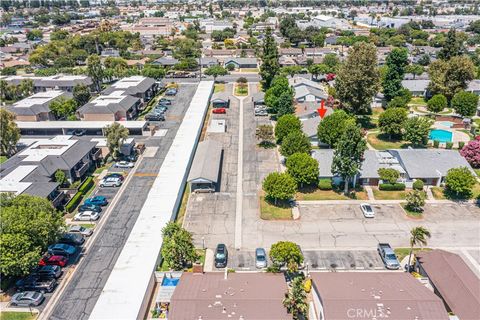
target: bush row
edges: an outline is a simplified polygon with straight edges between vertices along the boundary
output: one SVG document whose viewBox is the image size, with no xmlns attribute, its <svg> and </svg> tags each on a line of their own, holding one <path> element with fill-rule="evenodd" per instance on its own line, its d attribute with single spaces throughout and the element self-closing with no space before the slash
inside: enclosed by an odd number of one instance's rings
<svg viewBox="0 0 480 320">
<path fill-rule="evenodd" d="M 78 190 L 80 192 L 84 194 L 92 187 L 94 183 L 93 178 L 94 177 L 88 177 L 80 187 Z"/>
<path fill-rule="evenodd" d="M 65 207 L 65 210 L 70 213 L 74 210 L 81 201 L 83 198 L 83 193 L 79 192 L 77 192 L 74 196 L 67 204 Z"/>
<path fill-rule="evenodd" d="M 401 191 L 405 190 L 405 184 L 401 183 L 387 184 L 389 183 L 384 183 L 379 185 L 379 189 L 383 191 Z"/>
<path fill-rule="evenodd" d="M 318 184 L 318 188 L 321 190 L 332 190 L 332 183 L 331 179 L 320 179 Z"/>
</svg>

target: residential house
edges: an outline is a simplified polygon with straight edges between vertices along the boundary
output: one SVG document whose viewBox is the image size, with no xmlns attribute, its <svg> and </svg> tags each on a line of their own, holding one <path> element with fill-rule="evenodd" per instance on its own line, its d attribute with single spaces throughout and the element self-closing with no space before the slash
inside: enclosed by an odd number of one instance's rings
<svg viewBox="0 0 480 320">
<path fill-rule="evenodd" d="M 330 16 L 322 15 L 318 15 L 309 20 L 301 20 L 297 21 L 297 26 L 303 30 L 310 26 L 312 26 L 320 28 L 324 27 L 329 28 L 335 30 L 349 30 L 353 29 L 349 22 L 345 19 L 337 18 Z"/>
<path fill-rule="evenodd" d="M 298 48 L 280 48 L 279 51 L 279 55 L 282 56 L 291 57 L 295 57 L 303 55 L 303 53 L 302 49 Z"/>
<path fill-rule="evenodd" d="M 175 320 L 194 319 L 211 320 L 223 318 L 228 319 L 286 320 L 292 318 L 283 305 L 282 301 L 288 288 L 283 275 L 272 273 L 224 273 L 220 272 L 198 273 L 191 273 L 183 272 L 170 300 L 169 307 L 168 319 Z"/>
<path fill-rule="evenodd" d="M 361 185 L 378 186 L 381 180 L 378 171 L 381 168 L 389 168 L 397 170 L 400 174 L 400 181 L 405 182 L 408 177 L 405 170 L 400 164 L 399 160 L 392 155 L 389 151 L 366 150 L 364 154 L 364 158 L 360 172 L 359 177 L 360 177 L 359 181 Z"/>
<path fill-rule="evenodd" d="M 245 68 L 257 68 L 258 66 L 258 60 L 255 58 L 229 58 L 224 61 L 224 66 L 233 65 L 236 69 Z"/>
<path fill-rule="evenodd" d="M 214 192 L 219 190 L 220 172 L 223 150 L 222 144 L 214 140 L 206 140 L 199 143 L 196 150 L 194 159 L 187 180 L 190 185 L 190 191 L 193 192 L 197 191 L 204 192 Z"/>
<path fill-rule="evenodd" d="M 17 102 L 10 106 L 7 106 L 6 109 L 10 111 L 14 114 L 17 121 L 44 121 L 55 120 L 55 116 L 50 109 L 50 105 L 52 102 L 62 98 L 70 98 L 72 96 L 63 91 L 57 90 L 50 90 L 52 91 L 39 92 L 31 96 L 21 100 Z"/>
<path fill-rule="evenodd" d="M 5 81 L 11 85 L 18 85 L 24 80 L 32 80 L 33 84 L 33 92 L 43 92 L 51 90 L 60 90 L 72 93 L 75 86 L 80 85 L 85 85 L 91 88 L 93 84 L 92 80 L 89 76 L 81 75 L 64 75 L 60 74 L 60 75 L 47 76 L 43 77 L 39 76 L 19 76 L 15 75 L 11 76 L 0 76 L 0 81 Z"/>
<path fill-rule="evenodd" d="M 220 21 L 213 19 L 201 19 L 200 22 L 200 28 L 204 29 L 205 32 L 209 34 L 213 32 L 214 31 L 222 31 L 227 28 L 233 28 L 233 23 L 228 21 Z"/>
<path fill-rule="evenodd" d="M 203 57 L 197 59 L 198 64 L 201 65 L 202 68 L 208 68 L 212 66 L 219 65 L 219 61 L 217 58 L 211 57 Z"/>
<path fill-rule="evenodd" d="M 279 64 L 281 67 L 292 66 L 298 65 L 293 57 L 285 56 L 280 56 L 279 59 Z"/>
<path fill-rule="evenodd" d="M 408 273 L 382 272 L 311 272 L 313 302 L 310 306 L 310 314 L 314 314 L 316 319 L 332 320 L 345 319 L 381 319 L 385 318 L 394 319 L 443 320 L 448 320 L 449 316 L 441 300 L 418 280 Z"/>
<path fill-rule="evenodd" d="M 143 104 L 149 101 L 154 97 L 158 90 L 158 86 L 155 79 L 147 77 L 141 76 L 130 76 L 119 80 L 106 89 L 102 93 L 103 95 L 107 95 L 111 94 L 116 91 L 123 91 L 124 94 L 132 96 L 141 99 L 141 103 Z"/>
<path fill-rule="evenodd" d="M 329 94 L 325 90 L 322 84 L 313 81 L 299 76 L 294 77 L 289 79 L 289 84 L 294 88 L 295 92 L 294 98 L 296 102 L 302 103 L 303 102 L 320 102 L 323 100 L 327 100 Z"/>
<path fill-rule="evenodd" d="M 101 95 L 78 109 L 77 113 L 81 120 L 92 121 L 107 121 L 130 120 L 135 119 L 142 104 L 141 99 L 127 94 L 122 90 L 114 91 L 107 95 Z"/>
<path fill-rule="evenodd" d="M 172 67 L 178 63 L 179 63 L 179 60 L 175 58 L 171 57 L 162 57 L 153 61 L 152 64 L 159 65 L 165 67 Z"/>
<path fill-rule="evenodd" d="M 480 314 L 480 280 L 462 258 L 457 254 L 438 249 L 428 251 L 423 251 L 416 254 L 416 268 L 419 274 L 429 278 L 429 284 L 433 287 L 434 293 L 442 299 L 448 311 L 452 313 L 458 319 L 473 320 L 478 318 Z"/>
<path fill-rule="evenodd" d="M 265 94 L 263 91 L 260 91 L 253 94 L 252 95 L 252 101 L 255 107 L 256 106 L 260 106 L 265 105 L 265 100 L 264 102 Z"/>
<path fill-rule="evenodd" d="M 71 182 L 83 179 L 91 167 L 100 157 L 100 150 L 96 147 L 96 143 L 84 140 L 71 139 L 71 136 L 57 136 L 50 139 L 27 140 L 25 148 L 2 164 L 0 168 L 0 192 L 11 192 L 17 195 L 22 194 L 28 194 L 47 198 L 56 206 L 60 206 L 66 196 L 58 191 L 59 183 L 55 182 L 55 173 L 59 170 L 63 171 L 68 181 Z"/>
<path fill-rule="evenodd" d="M 225 92 L 220 92 L 213 94 L 211 99 L 212 107 L 215 108 L 229 108 L 230 104 L 230 101 L 229 94 Z"/>
<path fill-rule="evenodd" d="M 106 48 L 101 51 L 101 57 L 105 58 L 108 57 L 120 57 L 120 51 L 112 48 Z"/>
<path fill-rule="evenodd" d="M 404 88 L 409 90 L 413 96 L 416 96 L 423 97 L 427 96 L 427 88 L 430 81 L 431 80 L 418 79 L 414 79 L 416 80 L 402 80 L 402 85 Z"/>
</svg>

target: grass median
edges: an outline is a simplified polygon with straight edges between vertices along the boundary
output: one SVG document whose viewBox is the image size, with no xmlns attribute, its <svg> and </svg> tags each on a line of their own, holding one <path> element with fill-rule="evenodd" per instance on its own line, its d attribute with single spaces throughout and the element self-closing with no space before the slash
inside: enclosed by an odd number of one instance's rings
<svg viewBox="0 0 480 320">
<path fill-rule="evenodd" d="M 282 202 L 278 202 L 277 205 L 274 204 L 268 200 L 264 196 L 260 196 L 260 215 L 261 219 L 266 220 L 292 220 L 292 211 L 291 206 L 287 203 Z"/>
</svg>

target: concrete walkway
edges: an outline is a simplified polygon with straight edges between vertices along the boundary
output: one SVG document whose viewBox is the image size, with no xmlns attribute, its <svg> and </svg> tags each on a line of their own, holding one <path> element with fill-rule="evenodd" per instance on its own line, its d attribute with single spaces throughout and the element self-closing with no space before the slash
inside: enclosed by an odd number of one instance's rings
<svg viewBox="0 0 480 320">
<path fill-rule="evenodd" d="M 369 201 L 375 200 L 374 194 L 372 188 L 369 186 L 365 186 L 364 188 L 367 194 Z"/>
<path fill-rule="evenodd" d="M 366 201 L 364 200 L 355 200 L 321 200 L 301 201 L 297 201 L 298 204 L 311 205 L 331 205 L 354 204 L 360 204 Z M 369 200 L 370 203 L 375 204 L 397 204 L 404 203 L 406 200 Z M 458 203 L 453 201 L 447 200 L 426 200 L 426 204 L 445 204 Z M 471 203 L 474 201 L 466 201 L 466 202 Z"/>
<path fill-rule="evenodd" d="M 435 201 L 435 199 L 432 192 L 430 187 L 427 187 L 426 189 L 426 193 L 427 199 L 431 201 Z"/>
<path fill-rule="evenodd" d="M 243 110 L 244 99 L 248 96 L 235 96 L 239 99 L 239 132 L 238 134 L 239 138 L 238 147 L 237 170 L 236 198 L 235 229 L 234 247 L 238 250 L 241 249 L 242 243 L 242 232 L 243 210 L 243 162 L 244 128 L 244 108 Z M 232 89 L 232 95 L 235 95 L 235 84 Z"/>
<path fill-rule="evenodd" d="M 214 257 L 214 253 L 212 249 L 206 249 L 204 265 L 204 270 L 205 272 L 209 272 L 213 271 Z"/>
</svg>

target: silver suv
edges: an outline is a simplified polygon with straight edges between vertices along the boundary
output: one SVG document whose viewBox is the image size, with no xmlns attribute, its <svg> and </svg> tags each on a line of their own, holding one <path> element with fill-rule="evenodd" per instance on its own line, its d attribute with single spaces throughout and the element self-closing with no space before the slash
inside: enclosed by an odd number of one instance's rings
<svg viewBox="0 0 480 320">
<path fill-rule="evenodd" d="M 122 185 L 122 181 L 120 178 L 116 177 L 108 177 L 101 180 L 99 185 L 101 186 L 99 187 L 119 187 Z"/>
</svg>

